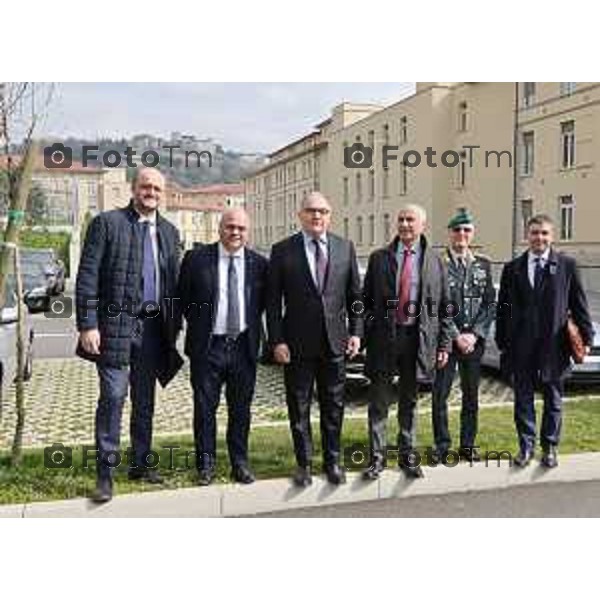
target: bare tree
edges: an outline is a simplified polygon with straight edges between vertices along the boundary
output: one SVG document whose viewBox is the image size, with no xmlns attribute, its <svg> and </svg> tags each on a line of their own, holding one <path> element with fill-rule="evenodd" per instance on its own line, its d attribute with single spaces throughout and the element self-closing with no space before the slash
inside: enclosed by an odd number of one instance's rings
<svg viewBox="0 0 600 600">
<path fill-rule="evenodd" d="M 0 83 L 0 147 L 3 151 L 5 162 L 5 174 L 7 181 L 7 199 L 8 217 L 0 250 L 0 311 L 6 304 L 6 276 L 14 269 L 16 284 L 18 315 L 17 326 L 16 423 L 11 453 L 11 461 L 14 467 L 19 465 L 22 457 L 22 441 L 25 422 L 25 408 L 23 383 L 25 362 L 25 311 L 23 307 L 23 291 L 20 274 L 19 253 L 19 235 L 24 220 L 27 201 L 31 187 L 31 175 L 38 152 L 38 148 L 34 138 L 35 131 L 51 99 L 53 87 L 44 84 L 24 83 Z M 0 420 L 2 399 L 0 386 Z M 19 137 L 22 141 L 17 144 Z"/>
</svg>

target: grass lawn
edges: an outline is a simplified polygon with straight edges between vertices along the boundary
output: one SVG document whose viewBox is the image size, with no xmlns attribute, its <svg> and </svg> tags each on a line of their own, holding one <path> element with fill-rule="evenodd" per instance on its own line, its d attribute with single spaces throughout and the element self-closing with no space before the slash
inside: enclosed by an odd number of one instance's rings
<svg viewBox="0 0 600 600">
<path fill-rule="evenodd" d="M 0 504 L 71 498 L 89 495 L 95 484 L 94 461 L 90 460 L 88 469 L 83 468 L 82 447 L 75 447 L 72 451 L 72 468 L 45 468 L 43 449 L 26 450 L 22 467 L 11 469 L 7 452 L 0 453 Z M 284 422 L 280 425 L 257 427 L 252 430 L 250 437 L 250 463 L 258 478 L 286 477 L 292 473 L 295 465 L 288 426 Z M 563 454 L 570 453 L 600 451 L 600 399 L 585 399 L 564 404 L 563 439 L 560 450 Z M 194 458 L 190 457 L 187 469 L 185 453 L 193 450 L 192 436 L 178 437 L 165 437 L 155 440 L 154 448 L 160 455 L 159 466 L 165 482 L 162 488 L 174 488 L 195 485 Z M 480 409 L 480 431 L 478 442 L 483 453 L 487 450 L 517 452 L 511 406 L 486 408 Z M 367 443 L 367 419 L 346 419 L 343 432 L 343 447 Z M 127 480 L 127 465 L 122 465 L 117 470 L 115 481 L 115 493 L 156 490 L 157 486 Z M 218 440 L 218 482 L 229 482 L 229 469 L 224 438 Z M 417 439 L 421 450 L 432 443 L 430 415 L 420 417 Z M 389 443 L 394 444 L 397 430 L 395 414 L 396 410 L 391 408 L 389 422 Z M 451 429 L 454 440 L 458 438 L 458 411 L 450 411 Z M 318 426 L 313 426 L 316 449 L 320 444 Z M 320 469 L 320 451 L 315 458 L 315 468 Z M 170 451 L 166 446 L 179 446 Z M 541 418 L 538 404 L 538 424 Z"/>
</svg>

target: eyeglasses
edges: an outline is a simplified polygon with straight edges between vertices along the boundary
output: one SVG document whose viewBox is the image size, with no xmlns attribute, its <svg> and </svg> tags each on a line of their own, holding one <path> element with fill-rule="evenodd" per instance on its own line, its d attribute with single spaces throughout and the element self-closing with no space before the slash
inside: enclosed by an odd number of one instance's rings
<svg viewBox="0 0 600 600">
<path fill-rule="evenodd" d="M 473 228 L 471 227 L 458 226 L 453 228 L 453 232 L 457 233 L 461 232 L 468 233 L 473 231 Z"/>
</svg>

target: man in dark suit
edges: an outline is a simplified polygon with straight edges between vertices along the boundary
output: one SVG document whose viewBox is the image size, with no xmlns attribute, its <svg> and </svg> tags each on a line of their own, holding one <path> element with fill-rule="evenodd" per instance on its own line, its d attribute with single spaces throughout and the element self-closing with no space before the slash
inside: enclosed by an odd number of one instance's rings
<svg viewBox="0 0 600 600">
<path fill-rule="evenodd" d="M 554 228 L 552 220 L 547 215 L 536 215 L 529 220 L 527 231 L 529 250 L 505 265 L 502 274 L 497 308 L 496 343 L 502 355 L 502 365 L 513 375 L 515 400 L 514 415 L 519 442 L 519 453 L 513 462 L 520 467 L 526 467 L 533 459 L 536 437 L 536 419 L 534 403 L 534 389 L 541 384 L 544 402 L 540 439 L 542 450 L 542 464 L 549 469 L 557 466 L 557 447 L 560 441 L 563 381 L 570 363 L 570 350 L 566 330 L 567 320 L 570 315 L 579 328 L 588 352 L 593 339 L 594 332 L 578 270 L 574 259 L 556 251 L 552 247 Z"/>
<path fill-rule="evenodd" d="M 353 356 L 359 351 L 362 322 L 353 305 L 360 297 L 360 282 L 354 244 L 329 232 L 331 208 L 326 198 L 318 192 L 313 192 L 303 201 L 299 214 L 302 231 L 274 245 L 271 254 L 267 315 L 268 328 L 275 361 L 285 366 L 284 374 L 289 418 L 298 469 L 294 476 L 295 484 L 304 488 L 312 483 L 311 466 L 313 452 L 310 419 L 310 407 L 315 380 L 319 403 L 324 469 L 329 482 L 337 485 L 345 481 L 345 474 L 340 465 L 340 441 L 344 403 L 345 355 Z"/>
<path fill-rule="evenodd" d="M 156 484 L 162 481 L 157 469 L 149 469 L 156 380 L 164 367 L 164 357 L 175 353 L 175 326 L 166 304 L 174 296 L 179 265 L 179 235 L 177 229 L 159 214 L 157 209 L 164 194 L 164 179 L 156 169 L 144 168 L 137 172 L 132 185 L 133 197 L 128 207 L 99 214 L 90 222 L 81 256 L 76 285 L 77 328 L 79 332 L 78 355 L 96 362 L 100 385 L 100 396 L 96 410 L 97 484 L 93 497 L 96 502 L 106 502 L 112 498 L 111 459 L 119 449 L 121 416 L 129 383 L 132 404 L 130 433 L 135 465 L 130 465 L 129 477 Z"/>
<path fill-rule="evenodd" d="M 248 464 L 248 439 L 251 417 L 251 402 L 254 394 L 262 315 L 264 311 L 268 260 L 246 247 L 249 230 L 249 219 L 244 209 L 236 208 L 224 211 L 219 228 L 220 241 L 194 249 L 187 254 L 182 264 L 179 285 L 179 297 L 187 324 L 185 351 L 189 357 L 194 398 L 194 431 L 199 485 L 209 485 L 215 477 L 216 461 L 216 414 L 223 384 L 225 383 L 228 419 L 226 436 L 233 480 L 248 485 L 255 480 Z"/>
<path fill-rule="evenodd" d="M 417 382 L 432 382 L 436 366 L 441 369 L 446 365 L 451 344 L 451 320 L 446 311 L 449 303 L 445 270 L 438 254 L 433 251 L 423 233 L 426 225 L 426 212 L 420 205 L 406 204 L 398 212 L 398 234 L 391 244 L 374 252 L 370 256 L 364 283 L 366 343 L 367 352 L 366 371 L 372 382 L 369 392 L 369 432 L 371 451 L 371 464 L 363 474 L 365 479 L 376 480 L 386 465 L 386 429 L 389 405 L 392 398 L 392 380 L 397 374 L 400 378 L 398 393 L 398 464 L 408 478 L 424 477 L 415 452 Z"/>
</svg>

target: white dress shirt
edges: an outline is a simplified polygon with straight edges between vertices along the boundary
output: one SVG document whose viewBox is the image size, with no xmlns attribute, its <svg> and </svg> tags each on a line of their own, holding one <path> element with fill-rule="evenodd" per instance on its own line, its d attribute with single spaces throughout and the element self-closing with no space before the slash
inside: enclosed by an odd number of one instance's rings
<svg viewBox="0 0 600 600">
<path fill-rule="evenodd" d="M 326 233 L 322 234 L 319 238 L 315 238 L 302 231 L 303 235 L 305 248 L 305 253 L 313 280 L 318 289 L 318 282 L 316 270 L 316 249 L 313 240 L 318 239 L 321 251 L 326 260 L 328 260 L 328 250 L 327 237 Z"/>
<path fill-rule="evenodd" d="M 152 212 L 150 216 L 144 216 L 139 213 L 140 215 L 138 223 L 142 224 L 148 222 L 149 224 L 151 241 L 153 250 L 155 270 L 155 283 L 157 298 L 161 299 L 160 288 L 160 278 L 159 255 L 159 249 L 157 233 L 156 218 L 156 212 Z"/>
<path fill-rule="evenodd" d="M 225 335 L 227 331 L 228 291 L 228 280 L 229 260 L 230 254 L 219 241 L 218 248 L 219 255 L 218 264 L 218 289 L 217 314 L 213 333 L 216 335 Z M 240 333 L 246 329 L 246 313 L 244 289 L 245 289 L 245 258 L 244 247 L 233 253 L 234 259 L 234 264 L 237 274 L 239 306 L 240 320 Z"/>
<path fill-rule="evenodd" d="M 549 248 L 540 255 L 534 253 L 530 250 L 528 253 L 528 275 L 530 284 L 533 289 L 535 286 L 535 277 L 536 259 L 541 258 L 540 264 L 543 269 L 547 263 L 549 259 L 550 250 Z"/>
</svg>

